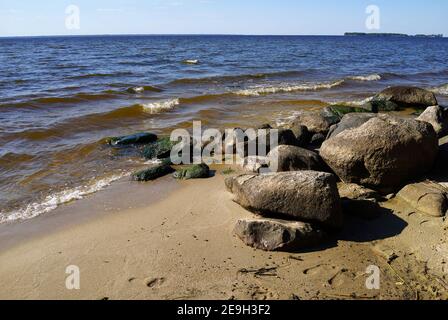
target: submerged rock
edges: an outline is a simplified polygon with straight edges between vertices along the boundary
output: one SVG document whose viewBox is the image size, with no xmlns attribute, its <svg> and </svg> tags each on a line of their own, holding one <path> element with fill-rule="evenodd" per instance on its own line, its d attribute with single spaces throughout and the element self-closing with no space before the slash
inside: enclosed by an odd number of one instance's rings
<svg viewBox="0 0 448 320">
<path fill-rule="evenodd" d="M 416 178 L 430 170 L 434 163 L 438 150 L 438 141 L 435 131 L 428 123 L 407 119 L 403 119 L 383 114 L 371 119 L 358 128 L 344 131 L 324 142 L 320 150 L 321 157 L 339 177 L 342 181 L 360 184 L 378 190 L 386 192 L 394 191 L 408 181 Z"/>
<path fill-rule="evenodd" d="M 131 87 L 126 90 L 129 93 L 135 94 L 142 93 L 146 90 L 145 89 L 144 87 Z"/>
<path fill-rule="evenodd" d="M 301 222 L 293 222 L 281 220 L 267 219 L 240 219 L 235 226 L 234 233 L 247 245 L 259 249 L 267 251 L 285 251 L 311 247 L 319 244 L 324 237 L 324 233 L 310 224 Z"/>
<path fill-rule="evenodd" d="M 146 146 L 143 150 L 143 156 L 147 159 L 162 159 L 169 158 L 171 153 L 171 149 L 175 146 L 176 143 L 171 141 L 169 137 L 164 137 Z"/>
<path fill-rule="evenodd" d="M 272 150 L 268 155 L 269 163 L 271 167 L 277 167 L 277 172 L 298 171 L 302 170 L 325 171 L 328 169 L 323 161 L 320 156 L 316 153 L 299 147 L 291 146 L 279 146 Z"/>
<path fill-rule="evenodd" d="M 121 146 L 137 144 L 146 144 L 154 142 L 157 140 L 157 135 L 150 133 L 138 133 L 130 135 L 119 137 L 115 137 L 108 139 L 107 143 L 113 146 Z"/>
<path fill-rule="evenodd" d="M 163 164 L 147 169 L 137 172 L 132 175 L 133 180 L 143 182 L 155 180 L 162 177 L 172 173 L 174 171 L 171 167 L 171 166 L 165 163 L 163 163 Z"/>
<path fill-rule="evenodd" d="M 444 188 L 434 183 L 428 182 L 420 182 L 422 183 L 411 184 L 404 187 L 396 196 L 404 200 L 414 208 L 419 211 L 427 215 L 434 217 L 442 217 L 446 215 L 448 208 L 448 203 L 446 191 Z"/>
<path fill-rule="evenodd" d="M 226 188 L 234 194 L 234 201 L 249 210 L 262 215 L 270 217 L 275 216 L 282 216 L 304 221 L 310 221 L 317 222 L 330 227 L 341 227 L 343 220 L 339 196 L 336 184 L 336 179 L 334 175 L 322 172 L 307 171 L 272 173 L 260 175 L 242 175 L 226 179 Z"/>
<path fill-rule="evenodd" d="M 448 133 L 448 110 L 439 106 L 431 106 L 426 109 L 417 119 L 419 121 L 423 121 L 431 124 L 439 137 L 442 137 Z"/>
<path fill-rule="evenodd" d="M 210 171 L 209 167 L 205 164 L 202 164 L 198 165 L 194 165 L 187 168 L 178 170 L 173 174 L 174 178 L 181 180 L 198 179 L 204 178 L 208 178 L 210 175 Z"/>
<path fill-rule="evenodd" d="M 371 109 L 373 108 L 363 107 L 365 106 L 360 107 L 343 105 L 332 105 L 326 108 L 340 119 L 347 114 L 356 113 L 376 112 Z"/>
<path fill-rule="evenodd" d="M 401 107 L 412 107 L 417 108 L 433 106 L 438 104 L 436 97 L 434 93 L 430 91 L 416 87 L 404 86 L 397 86 L 395 87 L 391 87 L 384 90 L 380 93 L 375 96 L 373 100 L 376 101 L 390 101 L 396 104 Z"/>
</svg>

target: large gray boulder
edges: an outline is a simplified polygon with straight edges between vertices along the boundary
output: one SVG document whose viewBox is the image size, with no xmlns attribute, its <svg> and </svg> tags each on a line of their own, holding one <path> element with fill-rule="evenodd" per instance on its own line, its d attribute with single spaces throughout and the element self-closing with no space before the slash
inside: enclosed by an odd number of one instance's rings
<svg viewBox="0 0 448 320">
<path fill-rule="evenodd" d="M 268 158 L 271 168 L 277 168 L 277 172 L 297 171 L 304 170 L 322 171 L 326 171 L 329 169 L 318 154 L 312 151 L 298 147 L 282 145 L 270 151 Z"/>
<path fill-rule="evenodd" d="M 408 181 L 417 177 L 429 171 L 433 165 L 438 152 L 438 141 L 436 133 L 430 124 L 410 119 L 403 119 L 383 114 L 371 119 L 359 127 L 351 130 L 346 130 L 324 142 L 320 150 L 321 157 L 339 177 L 342 181 L 360 184 L 380 191 L 387 192 L 393 191 L 400 187 Z"/>
<path fill-rule="evenodd" d="M 446 109 L 439 106 L 431 106 L 426 109 L 417 119 L 418 121 L 422 121 L 430 123 L 440 138 L 448 133 L 448 112 Z"/>
<path fill-rule="evenodd" d="M 441 186 L 435 183 L 427 182 L 422 182 L 405 186 L 397 195 L 397 197 L 405 201 L 415 209 L 427 215 L 434 217 L 444 217 L 448 209 L 447 191 Z"/>
<path fill-rule="evenodd" d="M 311 247 L 320 243 L 324 237 L 324 233 L 310 224 L 301 222 L 295 222 L 273 219 L 240 219 L 235 226 L 234 233 L 247 245 L 259 249 L 267 251 L 285 251 L 294 250 Z"/>
<path fill-rule="evenodd" d="M 374 97 L 373 101 L 389 101 L 393 102 L 397 104 L 401 107 L 424 107 L 433 106 L 438 104 L 436 97 L 434 93 L 430 91 L 416 87 L 404 86 L 397 86 L 385 89 Z"/>
<path fill-rule="evenodd" d="M 269 217 L 276 216 L 282 216 L 291 218 L 302 221 L 317 222 L 330 227 L 341 227 L 343 219 L 341 209 L 340 200 L 336 184 L 336 179 L 334 175 L 326 173 L 311 171 L 300 171 L 294 172 L 272 173 L 260 175 L 242 175 L 226 179 L 226 185 L 229 191 L 234 194 L 234 201 L 250 211 Z"/>
<path fill-rule="evenodd" d="M 327 139 L 333 137 L 346 130 L 356 128 L 362 125 L 371 119 L 378 115 L 374 113 L 350 113 L 343 116 L 343 117 L 339 123 L 332 126 L 327 136 Z"/>
</svg>

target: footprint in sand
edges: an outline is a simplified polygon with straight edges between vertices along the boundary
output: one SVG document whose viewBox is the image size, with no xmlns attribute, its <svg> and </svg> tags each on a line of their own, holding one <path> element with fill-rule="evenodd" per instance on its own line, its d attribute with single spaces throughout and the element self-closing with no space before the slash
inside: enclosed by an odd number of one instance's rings
<svg viewBox="0 0 448 320">
<path fill-rule="evenodd" d="M 148 278 L 146 279 L 145 280 L 145 285 L 150 288 L 157 288 L 161 286 L 165 283 L 166 279 L 164 278 Z"/>
</svg>

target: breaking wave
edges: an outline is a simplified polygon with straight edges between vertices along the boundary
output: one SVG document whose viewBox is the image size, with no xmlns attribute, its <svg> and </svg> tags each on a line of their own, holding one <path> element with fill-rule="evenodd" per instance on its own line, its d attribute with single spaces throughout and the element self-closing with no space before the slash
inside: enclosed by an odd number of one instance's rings
<svg viewBox="0 0 448 320">
<path fill-rule="evenodd" d="M 178 99 L 171 99 L 169 100 L 160 101 L 142 104 L 140 105 L 142 106 L 144 111 L 153 114 L 171 110 L 176 106 L 180 105 L 180 100 Z"/>
<path fill-rule="evenodd" d="M 314 91 L 328 89 L 342 85 L 346 80 L 339 80 L 334 82 L 322 83 L 317 83 L 293 85 L 289 84 L 277 86 L 259 86 L 241 90 L 234 93 L 242 96 L 257 96 L 270 94 L 283 93 L 293 92 L 300 91 Z"/>
<path fill-rule="evenodd" d="M 93 181 L 90 183 L 85 185 L 57 192 L 48 196 L 42 202 L 34 202 L 19 210 L 8 212 L 0 212 L 0 224 L 13 222 L 19 220 L 27 220 L 49 212 L 55 209 L 59 206 L 73 201 L 82 199 L 88 195 L 99 191 L 107 187 L 112 183 L 128 175 L 122 172 L 121 174 L 115 175 L 98 180 Z"/>
<path fill-rule="evenodd" d="M 369 74 L 371 75 L 363 76 L 354 76 L 348 77 L 348 79 L 358 81 L 378 81 L 382 79 L 381 75 L 377 74 Z"/>
</svg>

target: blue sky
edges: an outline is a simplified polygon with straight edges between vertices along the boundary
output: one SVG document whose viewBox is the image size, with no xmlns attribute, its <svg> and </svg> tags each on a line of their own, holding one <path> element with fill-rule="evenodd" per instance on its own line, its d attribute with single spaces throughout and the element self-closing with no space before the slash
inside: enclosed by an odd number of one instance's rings
<svg viewBox="0 0 448 320">
<path fill-rule="evenodd" d="M 179 0 L 39 0 L 0 0 L 0 36 L 28 35 L 83 34 L 299 34 L 342 34 L 346 31 L 369 32 L 364 25 L 368 15 L 365 11 L 368 5 L 376 5 L 380 10 L 381 28 L 373 32 L 396 32 L 413 34 L 420 33 L 442 33 L 448 36 L 448 0 L 442 0 L 336 0 Z M 80 29 L 70 30 L 65 27 L 66 14 L 64 9 L 71 4 L 79 6 L 80 12 Z"/>
</svg>

